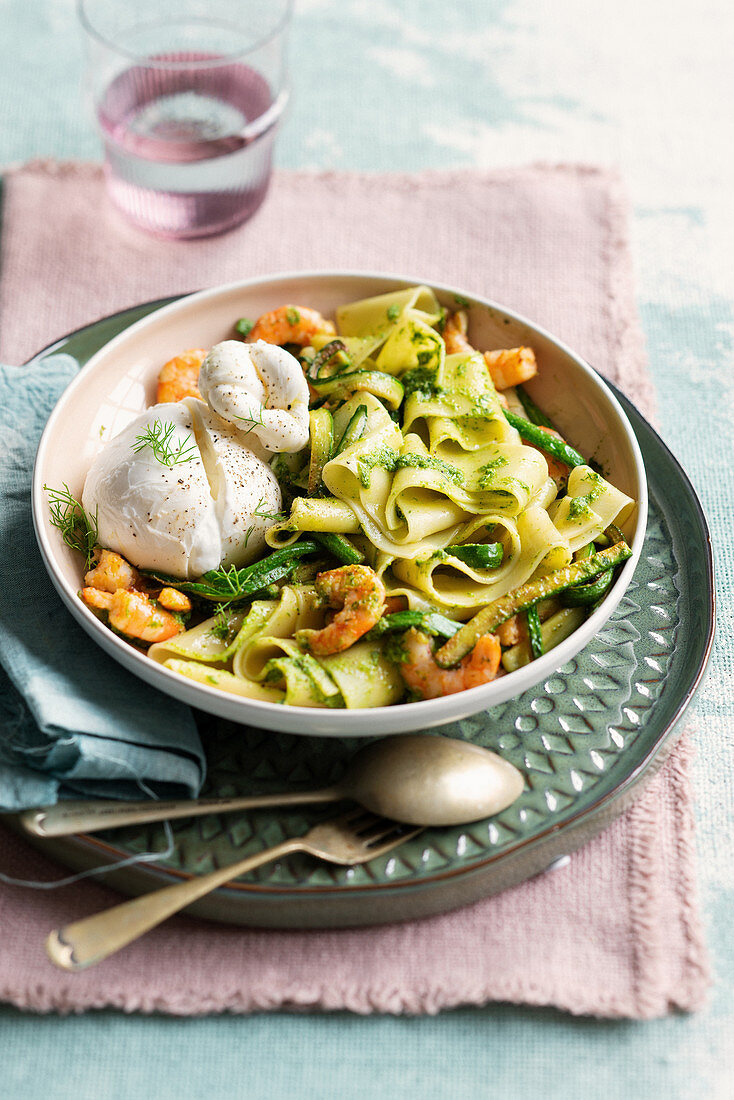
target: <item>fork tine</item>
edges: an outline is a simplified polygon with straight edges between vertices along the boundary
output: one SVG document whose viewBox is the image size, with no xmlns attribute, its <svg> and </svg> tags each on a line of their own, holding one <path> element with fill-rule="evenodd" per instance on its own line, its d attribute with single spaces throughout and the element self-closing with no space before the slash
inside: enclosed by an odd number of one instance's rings
<svg viewBox="0 0 734 1100">
<path fill-rule="evenodd" d="M 418 827 L 412 826 L 370 813 L 365 812 L 361 817 L 351 821 L 351 826 L 356 836 L 362 840 L 366 848 L 371 849 L 394 845 L 421 831 Z"/>
<path fill-rule="evenodd" d="M 346 839 L 357 845 L 357 849 L 369 854 L 369 858 L 390 850 L 421 832 L 425 828 L 406 824 L 378 815 L 356 806 L 322 824 L 327 827 L 331 826 L 348 834 Z M 314 831 L 321 831 L 318 825 Z"/>
<path fill-rule="evenodd" d="M 383 819 L 383 829 L 379 834 L 372 837 L 366 842 L 365 847 L 376 857 L 383 853 L 389 851 L 424 831 L 424 827 L 411 826 Z"/>
<path fill-rule="evenodd" d="M 363 821 L 367 822 L 381 820 L 379 816 L 359 805 L 355 805 L 340 815 L 336 820 L 353 827 Z"/>
</svg>

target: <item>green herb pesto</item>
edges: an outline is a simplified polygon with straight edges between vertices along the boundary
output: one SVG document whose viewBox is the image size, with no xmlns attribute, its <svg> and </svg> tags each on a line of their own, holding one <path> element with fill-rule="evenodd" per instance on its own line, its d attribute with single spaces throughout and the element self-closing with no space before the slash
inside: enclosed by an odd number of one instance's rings
<svg viewBox="0 0 734 1100">
<path fill-rule="evenodd" d="M 401 307 L 397 303 L 393 303 L 387 310 L 387 317 L 390 322 L 394 322 L 398 320 L 401 312 Z"/>
<path fill-rule="evenodd" d="M 436 382 L 437 372 L 424 366 L 420 366 L 406 372 L 400 379 L 404 387 L 406 400 L 409 395 L 414 394 L 426 400 L 441 396 L 446 391 Z"/>
<path fill-rule="evenodd" d="M 289 307 L 286 314 L 288 323 L 291 326 L 297 326 L 300 322 L 300 314 L 298 310 L 292 307 Z"/>
<path fill-rule="evenodd" d="M 593 486 L 587 494 L 569 498 L 568 519 L 581 521 L 587 519 L 591 510 L 591 506 L 604 492 L 603 479 L 593 471 L 589 471 L 581 480 L 585 482 L 590 482 Z"/>
<path fill-rule="evenodd" d="M 462 308 L 466 308 L 469 307 L 470 303 L 468 299 L 462 295 L 455 293 L 453 296 L 455 303 Z"/>
<path fill-rule="evenodd" d="M 387 448 L 382 451 L 369 455 L 362 456 L 358 459 L 360 481 L 364 488 L 369 488 L 371 469 L 379 467 L 391 472 L 404 468 L 432 469 L 439 472 L 450 481 L 458 485 L 463 484 L 464 478 L 462 472 L 456 467 L 434 456 L 415 454 L 400 454 Z"/>
<path fill-rule="evenodd" d="M 230 636 L 232 619 L 225 604 L 218 604 L 216 610 L 214 620 L 209 628 L 208 633 L 221 641 L 228 641 Z"/>
<path fill-rule="evenodd" d="M 403 454 L 397 457 L 395 469 L 404 468 L 432 469 L 441 473 L 449 480 L 456 484 L 462 484 L 464 480 L 463 473 L 455 466 L 431 455 Z"/>
<path fill-rule="evenodd" d="M 492 485 L 499 470 L 500 470 L 509 464 L 509 460 L 504 455 L 499 455 L 494 459 L 477 469 L 478 478 L 477 485 L 479 489 L 483 490 L 488 488 Z"/>
<path fill-rule="evenodd" d="M 602 491 L 599 487 L 585 495 L 573 497 L 569 499 L 569 504 L 568 515 L 569 519 L 580 521 L 588 517 L 591 510 L 591 504 L 600 496 Z"/>
<path fill-rule="evenodd" d="M 381 468 L 391 472 L 396 468 L 395 464 L 399 454 L 389 447 L 385 447 L 370 454 L 360 455 L 358 461 L 360 483 L 365 488 L 369 488 L 370 482 L 371 470 L 375 468 Z"/>
<path fill-rule="evenodd" d="M 386 659 L 397 664 L 403 663 L 409 660 L 409 655 L 405 643 L 405 634 L 390 634 L 383 645 L 383 652 Z"/>
<path fill-rule="evenodd" d="M 475 396 L 472 406 L 470 415 L 477 418 L 490 419 L 497 419 L 497 410 L 494 395 L 490 393 L 483 393 Z"/>
<path fill-rule="evenodd" d="M 442 338 L 433 331 L 423 331 L 414 327 L 409 341 L 414 345 L 417 360 L 419 367 L 438 360 L 443 346 Z"/>
</svg>

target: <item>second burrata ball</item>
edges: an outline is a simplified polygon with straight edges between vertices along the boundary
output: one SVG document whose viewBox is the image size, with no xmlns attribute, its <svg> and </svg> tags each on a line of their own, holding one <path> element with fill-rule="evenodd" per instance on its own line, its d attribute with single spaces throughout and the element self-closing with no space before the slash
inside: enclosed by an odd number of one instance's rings
<svg viewBox="0 0 734 1100">
<path fill-rule="evenodd" d="M 309 438 L 309 388 L 299 361 L 284 348 L 259 340 L 250 344 L 230 340 L 214 345 L 202 363 L 197 384 L 203 398 L 216 413 L 246 436 L 252 435 L 269 451 L 279 453 L 294 453 L 305 447 Z"/>
<path fill-rule="evenodd" d="M 269 466 L 200 400 L 188 399 L 179 403 L 155 405 L 131 422 L 98 454 L 88 473 L 81 501 L 87 513 L 97 516 L 99 544 L 117 552 L 139 568 L 156 570 L 184 579 L 193 579 L 221 565 L 242 565 L 256 558 L 264 544 L 263 534 L 282 505 L 279 485 Z M 156 448 L 152 443 L 165 437 L 164 446 Z"/>
</svg>

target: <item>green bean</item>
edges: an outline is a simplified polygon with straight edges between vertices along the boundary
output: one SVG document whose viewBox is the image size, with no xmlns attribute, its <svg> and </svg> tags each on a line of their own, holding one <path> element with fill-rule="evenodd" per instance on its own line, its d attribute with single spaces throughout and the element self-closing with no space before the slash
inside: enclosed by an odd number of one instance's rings
<svg viewBox="0 0 734 1100">
<path fill-rule="evenodd" d="M 549 454 L 570 467 L 587 464 L 585 459 L 573 448 L 563 440 L 551 434 L 545 429 L 507 410 L 503 410 L 505 418 L 519 433 L 523 439 Z"/>
<path fill-rule="evenodd" d="M 515 388 L 516 392 L 525 412 L 527 420 L 538 426 L 542 426 L 555 430 L 555 426 L 552 422 L 535 403 L 527 392 L 522 384 L 518 384 Z"/>
<path fill-rule="evenodd" d="M 311 532 L 311 537 L 320 544 L 343 564 L 357 564 L 364 561 L 364 555 L 346 538 L 340 534 L 329 532 Z"/>
<path fill-rule="evenodd" d="M 199 581 L 190 582 L 155 571 L 144 572 L 169 586 L 207 600 L 226 603 L 248 599 L 260 593 L 271 585 L 289 576 L 301 558 L 319 550 L 318 544 L 310 539 L 302 541 L 275 551 L 260 561 L 240 569 L 233 566 L 207 571 Z"/>
</svg>

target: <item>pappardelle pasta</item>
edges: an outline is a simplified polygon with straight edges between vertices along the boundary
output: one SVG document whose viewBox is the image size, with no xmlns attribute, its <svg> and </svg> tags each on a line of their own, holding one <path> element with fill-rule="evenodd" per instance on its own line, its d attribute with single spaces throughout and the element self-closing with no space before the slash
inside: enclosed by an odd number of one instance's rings
<svg viewBox="0 0 734 1100">
<path fill-rule="evenodd" d="M 189 349 L 162 366 L 156 403 L 103 448 L 89 472 L 80 502 L 67 490 L 49 491 L 52 519 L 66 541 L 88 557 L 82 599 L 113 629 L 167 668 L 200 683 L 243 697 L 291 706 L 364 708 L 433 698 L 485 684 L 537 658 L 571 634 L 605 595 L 617 568 L 631 553 L 619 529 L 635 504 L 560 436 L 524 388 L 538 370 L 532 348 L 477 351 L 470 342 L 465 309 L 445 310 L 429 287 L 417 286 L 340 306 L 333 322 L 305 305 L 279 305 L 253 322 L 241 318 L 228 339 L 210 349 Z"/>
</svg>

